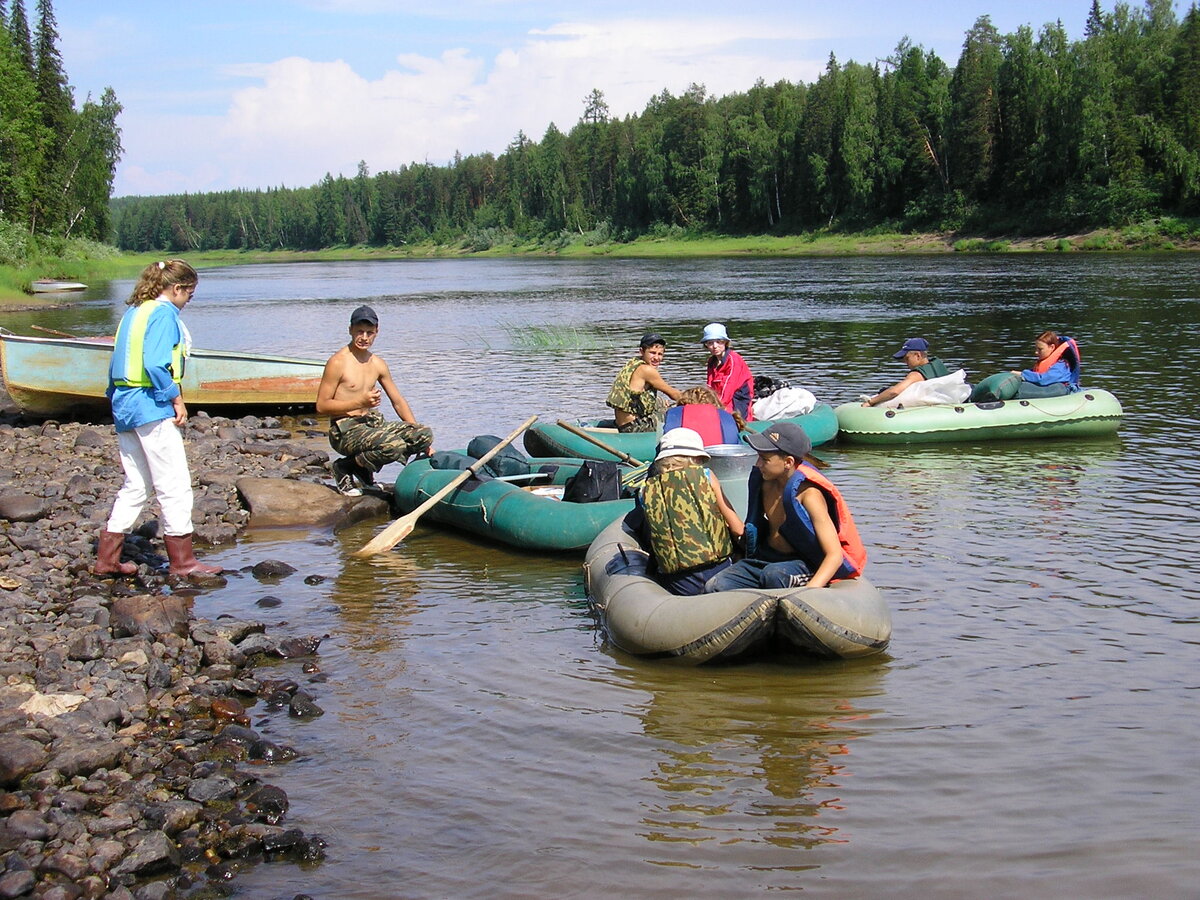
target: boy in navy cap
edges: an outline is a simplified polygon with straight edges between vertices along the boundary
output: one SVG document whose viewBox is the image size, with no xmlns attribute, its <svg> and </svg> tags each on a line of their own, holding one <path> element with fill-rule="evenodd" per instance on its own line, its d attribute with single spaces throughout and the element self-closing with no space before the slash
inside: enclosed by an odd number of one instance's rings
<svg viewBox="0 0 1200 900">
<path fill-rule="evenodd" d="M 779 422 L 758 433 L 747 433 L 746 440 L 759 456 L 749 479 L 749 500 L 745 527 L 746 557 L 708 580 L 705 592 L 752 588 L 821 588 L 833 581 L 858 577 L 866 564 L 866 553 L 847 505 L 836 487 L 810 462 L 811 442 L 803 428 L 793 423 Z"/>
<path fill-rule="evenodd" d="M 929 344 L 925 338 L 913 337 L 905 340 L 900 350 L 893 354 L 893 359 L 902 359 L 911 370 L 907 376 L 892 386 L 870 397 L 864 397 L 862 405 L 867 407 L 879 405 L 898 396 L 907 388 L 924 380 L 945 376 L 951 373 L 940 359 L 928 355 Z"/>
<path fill-rule="evenodd" d="M 359 496 L 363 492 L 355 484 L 356 479 L 363 487 L 374 487 L 374 473 L 391 461 L 406 462 L 412 455 L 432 453 L 432 430 L 417 423 L 407 402 L 392 380 L 387 364 L 370 350 L 378 334 L 378 317 L 372 308 L 364 305 L 355 309 L 350 318 L 350 342 L 327 360 L 318 390 L 316 409 L 319 414 L 331 416 L 329 439 L 332 448 L 344 456 L 331 464 L 338 491 L 347 496 Z M 379 409 L 384 392 L 401 421 L 386 422 Z"/>
</svg>

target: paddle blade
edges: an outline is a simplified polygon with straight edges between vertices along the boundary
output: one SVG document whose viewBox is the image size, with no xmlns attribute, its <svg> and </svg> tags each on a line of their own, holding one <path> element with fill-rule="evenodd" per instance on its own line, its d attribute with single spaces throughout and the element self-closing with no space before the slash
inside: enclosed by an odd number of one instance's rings
<svg viewBox="0 0 1200 900">
<path fill-rule="evenodd" d="M 396 520 L 360 549 L 351 554 L 360 558 L 372 556 L 389 550 L 402 541 L 413 531 L 416 519 L 413 515 L 409 514 Z"/>
</svg>

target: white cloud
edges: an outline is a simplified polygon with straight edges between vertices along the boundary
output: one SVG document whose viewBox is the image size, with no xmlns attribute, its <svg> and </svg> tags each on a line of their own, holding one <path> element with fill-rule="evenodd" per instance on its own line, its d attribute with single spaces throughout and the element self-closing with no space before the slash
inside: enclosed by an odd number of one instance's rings
<svg viewBox="0 0 1200 900">
<path fill-rule="evenodd" d="M 171 165 L 156 172 L 153 163 L 139 154 L 138 165 L 120 169 L 117 193 L 158 193 L 164 183 L 182 181 L 169 172 L 193 172 L 192 192 L 237 187 L 301 186 L 315 184 L 327 172 L 351 175 L 360 159 L 375 173 L 418 161 L 444 163 L 456 153 L 502 152 L 519 130 L 538 140 L 552 121 L 567 132 L 582 115 L 585 97 L 596 87 L 603 92 L 614 116 L 640 112 L 650 98 L 665 89 L 678 95 L 695 81 L 717 96 L 748 89 L 757 78 L 814 81 L 826 61 L 794 58 L 795 41 L 820 37 L 779 21 L 627 19 L 607 22 L 565 22 L 528 33 L 521 44 L 500 49 L 490 61 L 461 48 L 444 50 L 439 57 L 399 54 L 396 66 L 375 79 L 365 78 L 345 61 L 321 62 L 294 56 L 268 64 L 230 68 L 227 73 L 257 82 L 234 91 L 227 113 L 215 125 L 207 120 L 171 151 Z"/>
</svg>

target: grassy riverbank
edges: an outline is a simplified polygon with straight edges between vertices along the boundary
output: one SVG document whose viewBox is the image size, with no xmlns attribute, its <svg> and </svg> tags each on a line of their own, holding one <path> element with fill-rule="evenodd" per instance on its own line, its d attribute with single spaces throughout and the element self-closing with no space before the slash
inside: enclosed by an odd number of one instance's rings
<svg viewBox="0 0 1200 900">
<path fill-rule="evenodd" d="M 420 258 L 528 256 L 642 258 L 839 256 L 844 255 L 967 253 L 1167 252 L 1200 250 L 1200 220 L 1157 219 L 1120 229 L 1101 229 L 1084 233 L 1031 236 L 983 237 L 951 233 L 848 233 L 825 231 L 786 236 L 765 235 L 741 236 L 694 235 L 674 228 L 629 242 L 598 241 L 594 234 L 555 237 L 547 240 L 522 240 L 504 233 L 470 237 L 451 244 L 426 243 L 393 247 L 337 247 L 314 251 L 204 251 L 182 254 L 199 269 L 251 263 Z M 135 276 L 147 263 L 162 258 L 163 253 L 124 253 L 103 245 L 73 242 L 61 248 L 61 255 L 40 255 L 17 266 L 0 264 L 0 309 L 38 307 L 70 302 L 61 295 L 38 297 L 28 293 L 30 282 L 41 277 L 85 282 Z"/>
</svg>

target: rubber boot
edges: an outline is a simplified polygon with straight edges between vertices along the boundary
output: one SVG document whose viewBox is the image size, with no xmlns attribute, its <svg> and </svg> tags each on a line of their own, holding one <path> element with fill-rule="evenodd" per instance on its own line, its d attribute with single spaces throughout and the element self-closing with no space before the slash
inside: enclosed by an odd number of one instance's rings
<svg viewBox="0 0 1200 900">
<path fill-rule="evenodd" d="M 219 575 L 224 571 L 221 567 L 205 565 L 199 562 L 194 555 L 192 538 L 191 534 L 176 536 L 165 535 L 164 540 L 169 561 L 169 574 L 180 576 L 203 575 Z"/>
<path fill-rule="evenodd" d="M 137 573 L 137 566 L 133 563 L 120 561 L 126 535 L 122 533 L 116 533 L 102 530 L 99 537 L 97 551 L 97 558 L 94 568 L 95 575 L 131 575 Z"/>
</svg>

